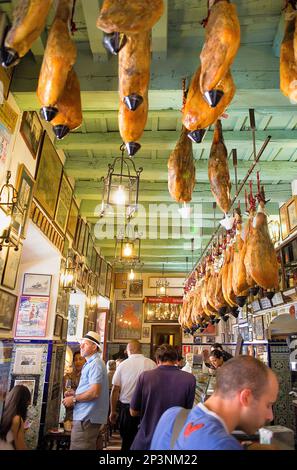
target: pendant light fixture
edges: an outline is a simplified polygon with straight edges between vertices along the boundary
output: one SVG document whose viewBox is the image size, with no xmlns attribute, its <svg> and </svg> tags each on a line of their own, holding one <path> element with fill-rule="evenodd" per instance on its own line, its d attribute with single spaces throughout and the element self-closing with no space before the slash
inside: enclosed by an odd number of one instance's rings
<svg viewBox="0 0 297 470">
<path fill-rule="evenodd" d="M 114 263 L 126 264 L 130 265 L 133 272 L 133 266 L 140 263 L 140 255 L 141 241 L 140 234 L 134 231 L 128 222 L 119 232 L 116 238 L 115 248 Z"/>
<path fill-rule="evenodd" d="M 11 177 L 11 171 L 7 172 L 6 182 L 2 187 L 0 191 L 0 252 L 3 247 L 14 247 L 15 251 L 18 251 L 22 229 L 24 222 L 24 215 L 26 206 L 21 204 L 18 198 L 18 192 L 9 181 Z"/>
<path fill-rule="evenodd" d="M 162 269 L 162 277 L 156 280 L 156 296 L 159 297 L 166 297 L 167 295 L 167 288 L 169 287 L 169 283 L 165 277 L 164 276 L 164 264 L 163 262 Z"/>
</svg>

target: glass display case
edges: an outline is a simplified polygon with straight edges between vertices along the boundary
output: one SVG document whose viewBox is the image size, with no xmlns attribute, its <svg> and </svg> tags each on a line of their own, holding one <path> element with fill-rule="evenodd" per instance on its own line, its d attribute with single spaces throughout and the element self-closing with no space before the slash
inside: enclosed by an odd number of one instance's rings
<svg viewBox="0 0 297 470">
<path fill-rule="evenodd" d="M 211 375 L 207 373 L 204 373 L 200 371 L 199 372 L 194 369 L 193 372 L 196 378 L 196 389 L 195 394 L 194 405 L 198 404 L 199 403 L 204 403 L 209 396 L 211 396 L 214 391 L 215 381 L 215 375 Z"/>
</svg>

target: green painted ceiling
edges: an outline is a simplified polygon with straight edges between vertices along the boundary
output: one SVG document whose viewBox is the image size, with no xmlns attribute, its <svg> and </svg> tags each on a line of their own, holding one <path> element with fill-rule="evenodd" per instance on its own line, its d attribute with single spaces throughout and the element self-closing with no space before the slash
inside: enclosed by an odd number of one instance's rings
<svg viewBox="0 0 297 470">
<path fill-rule="evenodd" d="M 249 127 L 248 108 L 255 108 L 258 150 L 268 134 L 272 139 L 260 160 L 261 177 L 266 186 L 266 192 L 271 201 L 267 208 L 271 215 L 278 212 L 278 203 L 287 200 L 292 192 L 290 183 L 297 175 L 297 118 L 296 107 L 279 92 L 279 46 L 282 35 L 281 9 L 283 5 L 283 0 L 235 0 L 238 9 L 241 26 L 241 47 L 232 68 L 237 91 L 223 124 L 225 142 L 229 151 L 236 147 L 238 154 L 238 178 L 243 178 L 253 159 L 251 133 Z M 181 126 L 181 107 L 182 101 L 181 82 L 183 77 L 190 78 L 197 67 L 204 34 L 200 21 L 206 16 L 206 0 L 168 0 L 168 10 L 153 32 L 153 57 L 151 69 L 150 99 L 150 112 L 145 132 L 141 140 L 142 147 L 135 157 L 136 167 L 142 166 L 139 201 L 147 210 L 150 203 L 172 204 L 167 188 L 167 159 L 177 140 Z M 81 203 L 82 214 L 93 224 L 97 223 L 96 208 L 101 201 L 102 184 L 99 179 L 107 173 L 107 165 L 118 155 L 121 142 L 117 121 L 118 96 L 117 89 L 117 58 L 108 56 L 101 45 L 102 33 L 96 29 L 95 24 L 99 4 L 98 0 L 77 0 L 75 19 L 78 30 L 74 36 L 78 50 L 78 59 L 75 67 L 80 79 L 84 121 L 81 128 L 56 145 L 66 153 L 66 172 L 75 179 L 75 192 Z M 203 143 L 193 147 L 196 161 L 196 183 L 193 200 L 200 215 L 188 232 L 188 240 L 177 239 L 178 220 L 174 221 L 167 233 L 163 226 L 159 231 L 157 239 L 143 239 L 141 253 L 145 271 L 161 271 L 164 261 L 166 271 L 181 271 L 186 269 L 188 255 L 190 268 L 192 257 L 190 238 L 195 237 L 194 260 L 198 259 L 201 247 L 205 246 L 217 221 L 213 220 L 212 198 L 207 177 L 207 162 L 212 136 L 209 131 Z M 12 90 L 19 105 L 23 110 L 39 109 L 35 91 L 48 28 L 46 32 L 15 70 Z M 107 259 L 112 258 L 114 251 L 114 239 L 97 241 Z M 140 212 L 139 222 L 148 235 L 150 224 Z M 10 15 L 12 2 L 2 2 L 0 6 Z M 107 217 L 106 223 L 113 226 L 113 220 Z M 217 209 L 216 220 L 222 216 Z M 231 168 L 231 174 L 234 182 L 234 172 Z"/>
</svg>

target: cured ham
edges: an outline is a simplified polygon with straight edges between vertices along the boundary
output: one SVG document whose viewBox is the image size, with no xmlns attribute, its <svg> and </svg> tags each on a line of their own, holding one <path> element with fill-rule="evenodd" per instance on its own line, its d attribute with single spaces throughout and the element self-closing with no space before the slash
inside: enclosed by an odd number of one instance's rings
<svg viewBox="0 0 297 470">
<path fill-rule="evenodd" d="M 231 201 L 230 195 L 231 185 L 227 155 L 227 150 L 224 144 L 221 122 L 222 121 L 218 120 L 215 127 L 212 146 L 211 149 L 208 164 L 208 174 L 212 193 L 218 205 L 225 214 L 230 210 Z"/>
<path fill-rule="evenodd" d="M 223 272 L 222 268 L 221 268 L 218 274 L 216 283 L 215 298 L 215 306 L 217 311 L 218 311 L 222 308 L 227 307 L 227 303 L 224 297 L 222 289 L 222 280 Z"/>
<path fill-rule="evenodd" d="M 20 0 L 13 12 L 13 18 L 12 25 L 7 34 L 5 40 L 2 61 L 3 66 L 8 67 L 16 65 L 23 56 L 29 51 L 35 40 L 39 37 L 45 26 L 47 16 L 53 0 Z"/>
<path fill-rule="evenodd" d="M 244 241 L 241 234 L 242 224 L 241 216 L 237 214 L 237 220 L 236 235 L 235 242 L 233 246 L 233 265 L 232 272 L 233 270 L 232 279 L 232 287 L 236 297 L 243 297 L 248 295 L 248 290 L 249 286 L 247 282 L 246 275 L 246 271 L 244 263 L 243 249 L 246 251 Z"/>
<path fill-rule="evenodd" d="M 170 155 L 168 162 L 168 187 L 170 195 L 176 202 L 189 202 L 192 198 L 192 194 L 195 184 L 195 167 L 192 148 L 192 142 L 188 139 L 186 130 L 183 126 L 180 137 L 173 152 Z"/>
<path fill-rule="evenodd" d="M 39 78 L 37 94 L 42 107 L 41 115 L 49 122 L 58 112 L 57 104 L 63 93 L 69 72 L 73 66 L 76 60 L 76 47 L 70 35 L 70 23 L 72 12 L 73 0 L 59 0 L 55 18 L 50 30 Z"/>
<path fill-rule="evenodd" d="M 226 248 L 224 264 L 221 269 L 222 273 L 222 292 L 225 300 L 228 305 L 232 307 L 236 306 L 235 298 L 233 296 L 231 291 L 230 293 L 230 288 L 228 288 L 230 281 L 229 273 L 229 269 L 231 261 L 231 249 L 232 248 L 228 247 Z"/>
<path fill-rule="evenodd" d="M 129 155 L 134 155 L 141 145 L 136 142 L 142 134 L 147 120 L 148 104 L 148 91 L 150 76 L 150 32 L 146 31 L 141 33 L 128 36 L 126 45 L 119 53 L 119 90 L 121 105 L 120 103 L 119 123 L 121 135 L 126 145 Z M 124 110 L 122 103 L 126 106 L 127 110 Z"/>
<path fill-rule="evenodd" d="M 122 32 L 129 34 L 138 33 L 145 31 L 150 30 L 163 14 L 164 8 L 163 0 L 104 0 L 104 1 L 97 20 L 97 27 L 107 33 Z"/>
<path fill-rule="evenodd" d="M 259 286 L 265 289 L 274 289 L 278 288 L 279 282 L 279 278 L 278 263 L 276 253 L 268 231 L 267 217 L 264 210 L 264 203 L 261 201 L 257 213 L 254 219 L 247 242 L 246 252 L 244 261 L 247 272 Z"/>
<path fill-rule="evenodd" d="M 294 50 L 294 43 L 295 23 L 295 19 L 286 21 L 285 26 L 285 32 L 283 40 L 281 45 L 280 52 L 280 89 L 284 95 L 293 99 L 296 104 L 296 89 L 295 85 L 297 78 L 297 63 L 295 57 L 297 54 Z M 288 5 L 287 12 L 293 11 L 291 5 Z"/>
<path fill-rule="evenodd" d="M 228 71 L 220 83 L 217 88 L 221 90 L 224 94 L 218 105 L 214 108 L 210 108 L 204 99 L 201 93 L 199 84 L 201 68 L 199 67 L 192 79 L 187 96 L 186 102 L 184 108 L 182 121 L 184 126 L 190 131 L 194 131 L 198 129 L 205 129 L 216 121 L 223 113 L 232 100 L 234 96 L 236 88 L 230 71 Z"/>
<path fill-rule="evenodd" d="M 206 27 L 206 39 L 200 55 L 201 66 L 200 85 L 201 92 L 205 97 L 211 106 L 216 106 L 222 94 L 217 92 L 217 87 L 219 83 L 228 71 L 235 57 L 240 45 L 240 25 L 236 10 L 236 6 L 232 4 L 227 0 L 217 0 L 211 8 Z"/>
<path fill-rule="evenodd" d="M 75 129 L 81 125 L 82 121 L 82 112 L 79 80 L 73 68 L 69 73 L 63 93 L 57 103 L 58 113 L 51 122 L 55 134 L 58 139 L 61 139 L 67 135 L 70 131 Z"/>
<path fill-rule="evenodd" d="M 247 220 L 244 233 L 244 237 L 243 246 L 240 242 L 238 245 L 240 247 L 238 265 L 236 265 L 236 270 L 233 277 L 233 287 L 235 294 L 239 296 L 245 295 L 246 290 L 255 285 L 255 283 L 251 277 L 246 271 L 245 262 L 244 263 L 247 247 L 248 241 L 250 234 L 252 221 L 254 214 L 251 210 L 248 221 Z"/>
</svg>

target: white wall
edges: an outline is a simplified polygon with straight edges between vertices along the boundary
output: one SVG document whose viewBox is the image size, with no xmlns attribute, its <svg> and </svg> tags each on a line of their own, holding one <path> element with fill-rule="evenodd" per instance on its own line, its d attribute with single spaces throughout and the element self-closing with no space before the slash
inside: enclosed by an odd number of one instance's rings
<svg viewBox="0 0 297 470">
<path fill-rule="evenodd" d="M 85 312 L 86 302 L 86 298 L 85 294 L 79 291 L 75 292 L 77 293 L 72 293 L 70 294 L 70 298 L 69 305 L 78 305 L 79 307 L 79 313 L 77 325 L 77 332 L 76 337 L 68 336 L 66 341 L 71 342 L 71 341 L 75 342 L 80 338 L 82 338 L 83 334 L 83 327 Z"/>
</svg>

